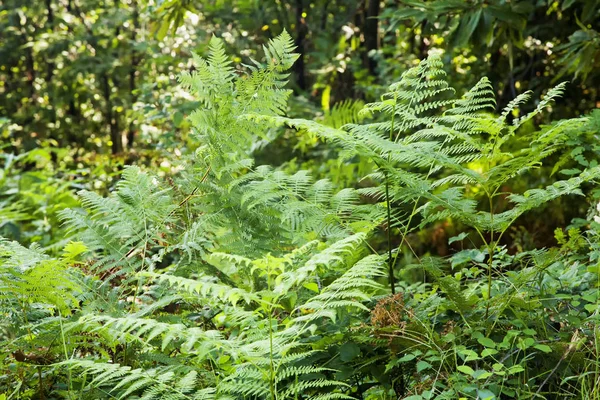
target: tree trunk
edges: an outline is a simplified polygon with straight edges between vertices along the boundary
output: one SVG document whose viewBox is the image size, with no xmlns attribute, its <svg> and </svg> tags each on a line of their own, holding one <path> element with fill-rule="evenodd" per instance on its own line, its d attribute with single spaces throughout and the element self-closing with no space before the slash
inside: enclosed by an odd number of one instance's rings
<svg viewBox="0 0 600 400">
<path fill-rule="evenodd" d="M 54 31 L 54 14 L 52 6 L 52 0 L 46 0 L 47 16 L 48 28 L 52 31 Z M 54 68 L 54 64 L 52 60 L 53 54 L 50 58 L 47 62 L 46 82 L 47 82 L 48 86 L 52 80 Z"/>
<path fill-rule="evenodd" d="M 105 120 L 108 122 L 110 130 L 110 136 L 112 144 L 111 147 L 112 154 L 118 154 L 123 152 L 123 143 L 121 134 L 119 130 L 118 120 L 117 116 L 113 112 L 113 107 L 111 99 L 111 88 L 108 76 L 105 71 L 102 76 L 103 93 L 105 98 L 106 105 L 105 114 Z"/>
<path fill-rule="evenodd" d="M 138 55 L 134 48 L 131 49 L 131 66 L 129 76 L 129 83 L 131 100 L 130 104 L 132 108 L 137 100 L 137 94 L 134 93 L 136 89 L 136 83 L 135 78 L 140 60 Z M 132 46 L 135 46 L 136 40 L 136 34 L 139 28 L 139 13 L 137 0 L 133 0 L 133 11 L 132 15 L 133 25 L 130 35 Z M 127 137 L 127 143 L 129 151 L 133 148 L 133 144 L 135 137 L 135 124 L 133 120 L 129 122 Z"/>
<path fill-rule="evenodd" d="M 369 56 L 369 52 L 375 51 L 379 49 L 379 23 L 378 19 L 380 10 L 380 0 L 369 0 L 368 3 L 366 16 L 364 26 L 364 31 L 367 65 L 371 74 L 375 74 L 376 68 L 377 67 L 375 59 Z"/>
<path fill-rule="evenodd" d="M 53 60 L 55 56 L 53 53 L 48 53 L 46 63 L 46 76 L 45 78 L 49 102 L 52 107 L 51 117 L 51 121 L 56 124 L 57 116 L 55 98 L 56 90 L 56 86 L 53 81 L 53 75 L 55 67 Z M 47 26 L 45 30 L 49 30 L 54 32 L 55 28 L 54 17 L 54 12 L 52 6 L 52 0 L 46 0 L 47 16 Z"/>
<path fill-rule="evenodd" d="M 303 16 L 304 8 L 303 0 L 296 0 L 296 41 L 295 39 L 296 50 L 299 54 L 299 58 L 294 65 L 296 76 L 296 81 L 299 89 L 303 91 L 306 90 L 306 82 L 305 71 L 304 52 L 305 54 L 304 44 L 308 29 L 305 20 Z"/>
</svg>

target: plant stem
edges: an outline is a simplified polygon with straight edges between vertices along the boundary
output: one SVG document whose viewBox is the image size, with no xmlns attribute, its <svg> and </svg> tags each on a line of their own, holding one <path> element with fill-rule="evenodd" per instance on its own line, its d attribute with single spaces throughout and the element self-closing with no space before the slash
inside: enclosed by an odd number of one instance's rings
<svg viewBox="0 0 600 400">
<path fill-rule="evenodd" d="M 395 261 L 392 257 L 392 251 L 391 230 L 392 226 L 391 209 L 389 190 L 389 175 L 386 171 L 385 176 L 385 194 L 386 200 L 387 222 L 387 236 L 388 258 L 388 268 L 389 282 L 392 295 L 395 294 L 395 288 L 394 267 Z M 394 128 L 395 114 L 397 99 L 394 95 L 394 104 L 392 112 L 389 140 L 392 142 L 394 141 Z M 391 162 L 391 156 L 389 153 L 387 158 L 388 167 Z"/>
<path fill-rule="evenodd" d="M 387 233 L 388 255 L 389 282 L 391 289 L 391 293 L 395 295 L 395 281 L 393 269 L 394 261 L 392 257 L 391 232 L 391 210 L 389 198 L 389 187 L 388 176 L 386 172 L 385 192 L 386 196 L 387 222 Z"/>
<path fill-rule="evenodd" d="M 272 400 L 276 400 L 276 392 L 274 384 L 275 382 L 275 370 L 273 356 L 273 339 L 272 320 L 271 309 L 269 315 L 269 331 L 270 353 L 270 373 L 269 382 L 271 397 Z"/>
<path fill-rule="evenodd" d="M 276 400 L 276 396 L 275 379 L 276 370 L 274 365 L 273 348 L 273 335 L 272 318 L 273 306 L 269 303 L 268 311 L 269 331 L 269 352 L 270 362 L 269 385 L 271 397 L 271 400 Z M 271 272 L 269 268 L 267 268 L 267 282 L 268 290 L 271 291 Z"/>
<path fill-rule="evenodd" d="M 70 359 L 68 353 L 62 320 L 63 319 L 62 314 L 58 308 L 59 318 L 59 323 L 62 342 L 65 360 L 66 361 Z M 71 370 L 71 366 L 67 367 L 68 390 L 68 398 L 71 399 L 72 393 L 72 383 Z"/>
</svg>

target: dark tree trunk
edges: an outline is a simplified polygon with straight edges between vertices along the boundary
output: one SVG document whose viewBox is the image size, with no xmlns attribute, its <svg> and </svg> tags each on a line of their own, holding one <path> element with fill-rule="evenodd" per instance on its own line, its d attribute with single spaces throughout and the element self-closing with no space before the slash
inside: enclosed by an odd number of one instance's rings
<svg viewBox="0 0 600 400">
<path fill-rule="evenodd" d="M 36 75 L 35 66 L 32 47 L 27 47 L 25 51 L 26 55 L 25 56 L 26 76 L 29 86 L 29 98 L 33 99 L 36 91 L 34 81 L 35 83 Z M 28 37 L 27 26 L 19 21 L 21 34 L 23 39 L 23 43 L 28 43 Z"/>
<path fill-rule="evenodd" d="M 48 17 L 48 21 L 51 27 L 53 27 L 54 23 L 54 15 L 52 7 L 52 0 L 46 0 L 46 5 Z"/>
<path fill-rule="evenodd" d="M 364 27 L 365 23 L 365 5 L 364 1 L 366 0 L 360 0 L 357 5 L 354 16 L 354 25 L 357 27 Z"/>
<path fill-rule="evenodd" d="M 54 61 L 53 63 L 54 54 L 48 54 L 46 62 L 46 85 L 48 90 L 49 104 L 52 105 L 51 121 L 55 124 L 57 117 L 56 109 L 55 100 L 54 102 L 56 87 L 53 81 L 53 76 L 55 65 Z M 52 6 L 52 0 L 46 0 L 47 16 L 47 26 L 46 30 L 54 31 L 55 26 L 54 19 L 54 12 Z"/>
<path fill-rule="evenodd" d="M 108 76 L 106 72 L 102 76 L 103 93 L 105 98 L 106 105 L 105 114 L 105 120 L 108 122 L 110 130 L 110 136 L 112 144 L 111 147 L 112 154 L 118 154 L 123 152 L 123 143 L 121 134 L 119 130 L 118 120 L 117 115 L 115 115 L 113 111 L 113 107 L 111 99 L 111 88 Z"/>
<path fill-rule="evenodd" d="M 137 94 L 134 93 L 136 89 L 136 81 L 135 79 L 139 62 L 140 62 L 138 53 L 136 52 L 135 48 L 132 48 L 131 53 L 131 66 L 129 76 L 129 83 L 131 100 L 130 103 L 132 108 L 137 99 Z M 136 34 L 139 28 L 139 13 L 137 0 L 133 0 L 133 15 L 132 13 L 133 26 L 130 35 L 132 46 L 135 46 L 136 42 Z M 129 122 L 127 137 L 127 141 L 128 149 L 132 149 L 135 137 L 135 124 L 133 120 Z"/>
<path fill-rule="evenodd" d="M 330 3 L 330 1 L 328 0 L 326 1 L 325 1 L 322 9 L 321 22 L 320 28 L 323 32 L 325 29 L 327 24 L 328 16 L 328 7 Z"/>
<path fill-rule="evenodd" d="M 419 58 L 422 60 L 426 58 L 427 58 L 429 48 L 425 39 L 425 37 L 422 33 L 421 36 L 419 48 Z M 427 23 L 427 20 L 423 20 L 421 24 L 421 32 L 425 32 Z"/>
<path fill-rule="evenodd" d="M 46 0 L 48 28 L 52 31 L 54 31 L 54 14 L 52 6 L 52 0 Z M 54 68 L 54 64 L 51 58 L 47 61 L 47 65 L 46 80 L 48 85 L 50 85 L 53 75 Z"/>
<path fill-rule="evenodd" d="M 305 64 L 304 59 L 305 48 L 304 47 L 306 37 L 308 29 L 305 20 L 303 16 L 304 8 L 303 0 L 296 0 L 296 37 L 295 44 L 297 48 L 295 51 L 299 53 L 299 57 L 294 66 L 296 76 L 296 80 L 299 90 L 306 90 Z"/>
<path fill-rule="evenodd" d="M 369 0 L 364 25 L 365 49 L 366 49 L 367 65 L 371 74 L 374 74 L 377 66 L 374 58 L 367 55 L 371 52 L 379 49 L 379 20 L 378 20 L 380 9 L 380 0 Z"/>
</svg>

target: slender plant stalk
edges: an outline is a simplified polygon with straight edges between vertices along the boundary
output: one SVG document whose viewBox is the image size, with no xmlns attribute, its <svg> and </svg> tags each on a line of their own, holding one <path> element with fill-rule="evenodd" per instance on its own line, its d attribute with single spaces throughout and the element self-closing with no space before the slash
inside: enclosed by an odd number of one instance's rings
<svg viewBox="0 0 600 400">
<path fill-rule="evenodd" d="M 386 172 L 386 179 L 385 186 L 386 198 L 387 220 L 387 234 L 388 256 L 388 260 L 389 282 L 392 294 L 395 294 L 395 280 L 394 276 L 393 267 L 394 261 L 392 257 L 391 238 L 391 210 L 389 198 L 389 187 L 388 178 Z"/>
<path fill-rule="evenodd" d="M 59 308 L 58 312 L 59 314 L 59 322 L 61 334 L 61 336 L 65 360 L 66 361 L 70 358 L 68 354 L 68 352 L 66 344 L 66 339 L 64 334 L 64 330 L 62 320 L 63 318 Z M 71 399 L 72 393 L 72 384 L 71 369 L 69 365 L 67 368 L 68 390 L 68 398 Z"/>
<path fill-rule="evenodd" d="M 269 383 L 269 387 L 271 396 L 271 400 L 277 400 L 275 381 L 276 369 L 274 364 L 273 349 L 273 334 L 272 319 L 272 315 L 273 307 L 269 301 L 268 315 L 269 327 L 269 354 L 270 360 Z M 267 267 L 267 272 L 268 290 L 271 291 L 271 271 Z"/>
<path fill-rule="evenodd" d="M 387 222 L 387 236 L 388 258 L 388 266 L 389 282 L 392 294 L 395 294 L 394 260 L 392 256 L 391 227 L 392 228 L 391 208 L 389 192 L 389 175 L 387 171 L 385 174 L 385 192 L 386 200 Z M 390 131 L 389 136 L 390 141 L 394 142 L 394 125 L 396 105 L 396 97 L 394 97 L 394 104 L 392 112 L 391 123 Z M 388 165 L 390 164 L 392 155 L 388 154 Z"/>
<path fill-rule="evenodd" d="M 484 319 L 487 320 L 489 313 L 490 305 L 491 301 L 492 273 L 493 264 L 494 242 L 494 220 L 493 205 L 492 196 L 488 196 L 489 199 L 490 213 L 491 228 L 490 235 L 490 241 L 488 245 L 489 260 L 488 261 L 488 300 L 486 306 L 486 310 Z"/>
<path fill-rule="evenodd" d="M 40 400 L 45 400 L 44 392 L 43 388 L 43 384 L 42 367 L 40 366 L 38 366 L 37 370 L 38 374 L 39 386 L 39 396 Z"/>
<path fill-rule="evenodd" d="M 272 317 L 271 313 L 272 311 L 270 308 L 269 313 L 269 332 L 270 354 L 269 352 L 270 360 L 270 373 L 269 382 L 271 397 L 272 400 L 276 400 L 275 377 L 275 370 L 273 352 L 273 336 L 272 321 Z"/>
</svg>

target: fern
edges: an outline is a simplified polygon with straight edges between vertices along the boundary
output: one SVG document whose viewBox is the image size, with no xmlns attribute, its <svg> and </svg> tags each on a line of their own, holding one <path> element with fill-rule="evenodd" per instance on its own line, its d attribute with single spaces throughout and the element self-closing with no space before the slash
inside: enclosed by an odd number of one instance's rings
<svg viewBox="0 0 600 400">
<path fill-rule="evenodd" d="M 151 176 L 143 173 L 136 167 L 130 167 L 124 170 L 123 178 L 110 198 L 103 198 L 92 192 L 81 192 L 82 204 L 87 211 L 84 215 L 78 211 L 70 209 L 63 211 L 61 215 L 71 230 L 77 233 L 91 251 L 98 256 L 94 264 L 94 270 L 103 275 L 108 281 L 131 272 L 151 267 L 149 248 L 165 240 L 163 231 L 170 222 L 174 208 L 173 201 L 168 189 L 159 188 L 157 181 Z"/>
<path fill-rule="evenodd" d="M 532 189 L 520 195 L 515 193 L 508 197 L 509 208 L 496 213 L 494 205 L 500 195 L 500 188 L 532 168 L 537 168 L 562 145 L 559 138 L 567 130 L 566 126 L 556 125 L 551 137 L 542 130 L 531 133 L 528 138 L 530 145 L 515 152 L 508 150 L 518 138 L 519 128 L 542 111 L 565 90 L 563 84 L 551 89 L 535 110 L 509 124 L 506 120 L 508 115 L 529 99 L 531 94 L 526 93 L 513 100 L 497 118 L 488 113 L 495 105 L 494 94 L 487 79 L 481 80 L 459 100 L 451 98 L 453 91 L 445 80 L 441 62 L 434 56 L 406 72 L 398 83 L 391 85 L 380 101 L 366 105 L 362 113 L 379 118 L 374 122 L 350 125 L 337 129 L 321 125 L 315 122 L 253 114 L 246 118 L 278 126 L 284 125 L 307 131 L 339 147 L 341 156 L 345 159 L 356 157 L 365 158 L 377 166 L 378 171 L 369 175 L 369 179 L 378 181 L 379 185 L 361 189 L 360 193 L 379 202 L 378 207 L 363 215 L 373 218 L 372 223 L 381 224 L 387 234 L 390 285 L 394 292 L 394 270 L 400 250 L 408 234 L 418 228 L 422 229 L 439 220 L 455 220 L 475 230 L 486 245 L 489 255 L 488 277 L 490 286 L 494 248 L 500 239 L 518 217 L 559 197 L 579 193 L 578 188 L 586 182 L 598 179 L 595 167 L 568 181 L 559 181 L 544 189 Z M 392 243 L 393 229 L 398 229 L 401 239 L 400 248 L 394 249 Z M 484 195 L 473 198 L 466 195 L 470 187 L 478 187 Z M 384 216 L 381 211 L 384 206 L 387 210 Z M 405 214 L 398 210 L 413 210 Z M 487 231 L 490 235 L 489 240 L 484 236 Z"/>
<path fill-rule="evenodd" d="M 239 78 L 227 58 L 221 40 L 213 37 L 210 43 L 208 60 L 195 55 L 194 60 L 196 71 L 182 74 L 180 79 L 183 86 L 200 98 L 203 108 L 192 113 L 190 120 L 203 141 L 209 146 L 205 153 L 211 160 L 212 171 L 219 176 L 230 163 L 240 161 L 240 156 L 247 157 L 252 144 L 257 137 L 264 137 L 264 131 L 255 125 L 235 118 L 245 112 L 258 112 L 270 115 L 281 115 L 285 108 L 290 91 L 284 88 L 287 77 L 287 71 L 298 56 L 293 53 L 294 48 L 292 40 L 287 31 L 272 40 L 263 49 L 267 60 L 265 64 L 252 60 L 252 65 L 247 65 L 249 73 Z"/>
<path fill-rule="evenodd" d="M 55 312 L 59 312 L 65 315 L 71 314 L 71 307 L 77 303 L 76 293 L 82 290 L 74 281 L 67 268 L 67 260 L 59 260 L 46 256 L 39 247 L 34 245 L 30 248 L 25 248 L 17 243 L 0 239 L 0 302 L 9 304 L 16 308 L 22 308 L 17 304 L 22 303 L 23 308 L 28 304 L 41 310 L 43 306 L 49 315 Z M 23 315 L 23 322 L 28 323 L 27 316 Z"/>
<path fill-rule="evenodd" d="M 425 216 L 425 223 L 448 217 L 457 219 L 481 231 L 504 231 L 507 227 L 506 223 L 491 223 L 492 214 L 477 210 L 478 201 L 464 198 L 462 187 L 474 184 L 481 185 L 490 198 L 495 198 L 500 187 L 508 181 L 530 169 L 539 166 L 541 162 L 555 151 L 559 143 L 555 141 L 549 146 L 549 138 L 542 135 L 532 139 L 532 146 L 521 150 L 521 154 L 511 155 L 501 151 L 522 124 L 540 112 L 564 90 L 562 84 L 551 90 L 534 111 L 510 125 L 504 122 L 510 112 L 528 99 L 528 95 L 524 94 L 509 104 L 500 117 L 494 118 L 484 111 L 493 107 L 495 103 L 489 81 L 485 78 L 460 99 L 438 100 L 439 96 L 452 92 L 445 81 L 440 61 L 433 57 L 403 75 L 401 82 L 391 86 L 381 102 L 366 105 L 363 112 L 369 114 L 381 113 L 388 117 L 388 121 L 348 126 L 344 132 L 308 121 L 251 115 L 253 120 L 270 122 L 276 125 L 284 124 L 311 132 L 341 147 L 345 157 L 361 156 L 373 160 L 383 173 L 378 178 L 388 183 L 395 182 L 389 188 L 389 198 L 399 202 L 427 201 L 418 210 Z M 537 196 L 528 201 L 529 209 L 538 207 L 560 195 L 576 193 L 566 189 L 559 192 L 548 188 L 545 193 L 552 191 L 554 196 Z M 360 192 L 385 200 L 385 184 L 376 188 L 367 188 Z M 469 164 L 483 160 L 488 165 L 484 171 L 474 170 Z M 516 217 L 526 211 L 526 206 L 522 204 L 509 213 Z M 429 115 L 425 111 L 448 108 L 443 116 Z M 441 170 L 452 171 L 450 175 L 438 175 Z"/>
<path fill-rule="evenodd" d="M 344 383 L 324 377 L 315 377 L 330 370 L 302 363 L 313 353 L 307 340 L 314 325 L 324 318 L 335 319 L 339 313 L 347 313 L 354 309 L 367 309 L 362 303 L 382 288 L 372 280 L 382 275 L 382 260 L 377 255 L 361 259 L 338 278 L 322 289 L 319 294 L 307 297 L 300 305 L 275 318 L 274 311 L 285 306 L 286 297 L 291 291 L 308 294 L 302 285 L 321 270 L 327 270 L 333 263 L 354 263 L 357 253 L 365 238 L 361 233 L 335 244 L 308 257 L 314 248 L 314 244 L 279 258 L 270 257 L 254 260 L 224 254 L 211 256 L 218 265 L 228 261 L 244 265 L 251 275 L 238 275 L 235 283 L 237 287 L 255 287 L 253 293 L 225 286 L 201 277 L 191 279 L 156 273 L 143 273 L 160 284 L 166 284 L 181 290 L 181 298 L 200 305 L 208 304 L 221 310 L 221 323 L 237 327 L 240 335 L 225 337 L 217 330 L 209 331 L 195 327 L 159 321 L 155 319 L 132 315 L 118 318 L 107 316 L 85 316 L 66 326 L 66 332 L 78 331 L 92 334 L 103 332 L 113 334 L 115 343 L 140 343 L 141 350 L 150 354 L 178 349 L 181 354 L 193 360 L 194 365 L 214 364 L 217 357 L 227 357 L 235 364 L 224 368 L 234 368 L 227 378 L 201 390 L 224 395 L 269 397 L 269 385 L 274 385 L 280 398 L 293 398 L 300 393 L 313 393 L 316 399 L 339 398 L 351 398 L 343 394 Z M 187 395 L 193 386 L 189 371 L 182 377 L 186 368 L 169 366 L 149 370 L 83 360 L 73 360 L 63 364 L 94 376 L 90 386 L 107 387 L 118 399 L 140 392 L 143 398 L 161 398 L 166 392 L 166 388 L 177 379 L 190 383 L 177 385 L 172 398 L 196 398 Z M 266 372 L 271 365 L 271 373 Z"/>
</svg>

